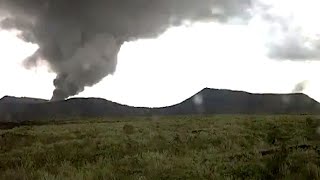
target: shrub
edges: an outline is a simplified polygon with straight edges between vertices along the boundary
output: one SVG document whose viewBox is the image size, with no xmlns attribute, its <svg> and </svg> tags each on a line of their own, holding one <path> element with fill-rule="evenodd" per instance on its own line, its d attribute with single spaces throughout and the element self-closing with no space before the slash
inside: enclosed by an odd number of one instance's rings
<svg viewBox="0 0 320 180">
<path fill-rule="evenodd" d="M 126 125 L 123 126 L 123 132 L 128 135 L 133 134 L 135 130 L 133 126 L 131 125 L 126 124 Z"/>
</svg>

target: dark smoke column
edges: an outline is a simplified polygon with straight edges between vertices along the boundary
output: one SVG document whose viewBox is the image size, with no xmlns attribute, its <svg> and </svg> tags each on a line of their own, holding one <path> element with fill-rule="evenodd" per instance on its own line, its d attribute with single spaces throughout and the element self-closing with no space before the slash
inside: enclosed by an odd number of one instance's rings
<svg viewBox="0 0 320 180">
<path fill-rule="evenodd" d="M 92 86 L 108 75 L 114 73 L 116 69 L 117 61 L 117 56 L 120 49 L 121 44 L 115 38 L 108 34 L 99 34 L 92 39 L 77 50 L 71 58 L 67 60 L 62 63 L 55 64 L 56 68 L 59 68 L 61 73 L 57 77 L 54 81 L 55 91 L 54 89 L 52 100 L 62 100 L 75 95 L 83 91 L 85 86 Z"/>
</svg>

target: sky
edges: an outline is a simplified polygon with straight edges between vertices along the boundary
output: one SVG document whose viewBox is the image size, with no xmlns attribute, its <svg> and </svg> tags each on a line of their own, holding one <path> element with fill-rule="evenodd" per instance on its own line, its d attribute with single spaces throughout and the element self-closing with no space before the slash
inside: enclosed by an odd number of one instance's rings
<svg viewBox="0 0 320 180">
<path fill-rule="evenodd" d="M 96 85 L 89 87 L 74 97 L 99 97 L 123 104 L 137 106 L 158 107 L 172 105 L 180 102 L 191 96 L 205 87 L 223 89 L 241 90 L 256 93 L 291 93 L 297 84 L 302 82 L 306 85 L 302 92 L 319 101 L 320 101 L 320 93 L 319 74 L 320 62 L 317 58 L 317 52 L 312 48 L 313 39 L 317 40 L 320 31 L 320 24 L 315 23 L 320 14 L 316 8 L 320 5 L 316 0 L 297 1 L 291 2 L 287 0 L 277 1 L 267 1 L 274 7 L 269 10 L 278 20 L 283 19 L 293 31 L 281 32 L 278 21 L 262 19 L 258 12 L 247 24 L 239 23 L 223 24 L 216 22 L 206 22 L 194 23 L 186 22 L 183 26 L 169 28 L 158 37 L 139 39 L 125 43 L 121 46 L 118 56 L 118 64 L 114 73 L 106 77 Z M 32 54 L 40 47 L 36 44 L 28 43 L 16 37 L 19 32 L 11 30 L 1 30 L 0 35 L 0 80 L 1 84 L 0 91 L 0 97 L 7 95 L 22 97 L 32 97 L 50 99 L 54 88 L 52 81 L 56 78 L 56 73 L 52 71 L 45 61 L 41 61 L 37 67 L 26 68 L 22 65 L 25 59 Z M 290 46 L 297 41 L 303 41 L 306 47 L 310 47 L 310 53 L 295 53 L 303 49 L 299 46 Z M 293 49 L 297 51 L 288 53 L 282 53 Z M 312 39 L 304 42 L 303 38 Z M 276 59 L 272 53 L 277 54 Z"/>
</svg>

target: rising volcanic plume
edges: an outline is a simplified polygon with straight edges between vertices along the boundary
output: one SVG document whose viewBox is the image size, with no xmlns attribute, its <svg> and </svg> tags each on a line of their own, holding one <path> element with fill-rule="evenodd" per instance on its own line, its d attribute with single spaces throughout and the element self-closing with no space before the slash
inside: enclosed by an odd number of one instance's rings
<svg viewBox="0 0 320 180">
<path fill-rule="evenodd" d="M 226 22 L 232 18 L 236 17 L 245 19 L 249 17 L 248 9 L 250 8 L 251 4 L 250 0 L 0 0 L 0 29 L 12 30 L 14 29 L 20 31 L 19 37 L 27 42 L 38 44 L 39 48 L 32 56 L 26 59 L 25 64 L 28 67 L 36 66 L 39 60 L 46 60 L 51 68 L 58 75 L 54 81 L 55 89 L 53 95 L 52 100 L 61 100 L 77 94 L 84 90 L 85 86 L 91 86 L 99 82 L 106 76 L 115 72 L 117 63 L 117 55 L 120 50 L 121 46 L 124 42 L 144 38 L 154 38 L 170 27 L 180 25 L 185 21 L 196 22 L 213 20 L 221 22 Z"/>
<path fill-rule="evenodd" d="M 306 80 L 305 81 L 299 82 L 299 83 L 295 85 L 294 89 L 291 91 L 294 93 L 302 93 L 307 87 L 309 82 Z"/>
</svg>

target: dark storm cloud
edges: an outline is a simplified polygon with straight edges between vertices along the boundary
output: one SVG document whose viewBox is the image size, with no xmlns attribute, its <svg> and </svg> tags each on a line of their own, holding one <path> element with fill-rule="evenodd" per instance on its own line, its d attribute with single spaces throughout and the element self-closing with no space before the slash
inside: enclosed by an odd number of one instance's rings
<svg viewBox="0 0 320 180">
<path fill-rule="evenodd" d="M 57 73 L 57 77 L 54 82 L 56 88 L 53 95 L 53 100 L 57 100 L 66 98 L 75 95 L 84 90 L 85 86 L 91 86 L 97 83 L 106 76 L 115 72 L 117 63 L 117 55 L 122 44 L 126 41 L 130 41 L 142 38 L 153 38 L 164 32 L 167 28 L 181 24 L 186 20 L 193 22 L 198 21 L 210 21 L 214 20 L 222 22 L 226 22 L 233 17 L 247 19 L 249 16 L 248 10 L 251 4 L 250 0 L 0 0 L 0 14 L 6 17 L 1 24 L 1 29 L 17 29 L 21 31 L 20 38 L 26 41 L 38 44 L 40 49 L 26 60 L 25 64 L 29 67 L 37 64 L 40 59 L 48 61 L 51 69 Z"/>
</svg>

